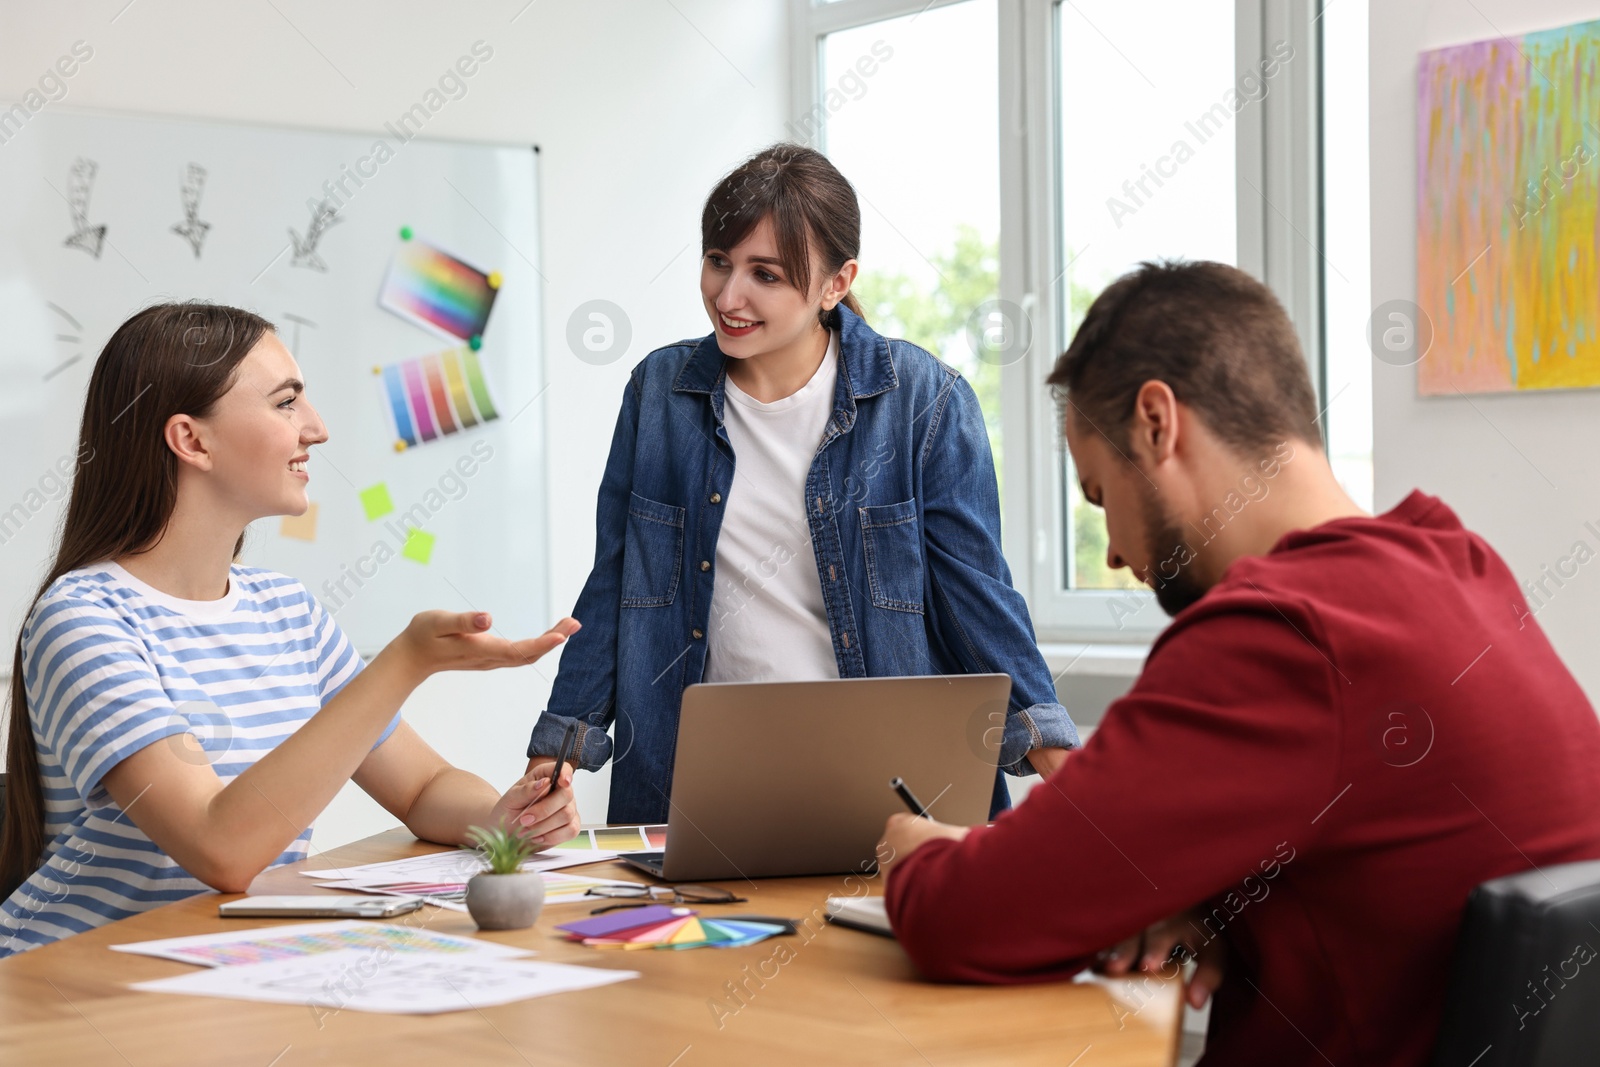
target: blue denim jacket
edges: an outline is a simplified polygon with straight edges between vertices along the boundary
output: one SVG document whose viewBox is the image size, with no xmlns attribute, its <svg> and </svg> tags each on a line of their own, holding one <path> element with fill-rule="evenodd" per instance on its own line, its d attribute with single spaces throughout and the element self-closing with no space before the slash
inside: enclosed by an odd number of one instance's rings
<svg viewBox="0 0 1600 1067">
<path fill-rule="evenodd" d="M 1022 596 L 1013 588 L 1000 545 L 997 483 L 981 411 L 971 386 L 950 368 L 909 342 L 886 339 L 842 306 L 835 406 L 805 483 L 806 511 L 839 674 L 845 678 L 997 672 L 1013 679 L 999 762 L 1015 775 L 1033 772 L 1024 755 L 1033 748 L 1078 746 L 1076 727 L 1057 698 Z M 724 426 L 725 362 L 713 335 L 655 350 L 634 369 L 625 391 L 598 499 L 595 562 L 573 613 L 583 628 L 565 644 L 547 711 L 534 724 L 528 755 L 554 756 L 570 720 L 579 722 L 576 762 L 591 771 L 613 759 L 609 821 L 666 822 L 682 691 L 704 676 L 718 535 L 736 459 Z M 994 808 L 1006 807 L 1004 780 L 997 775 Z"/>
</svg>

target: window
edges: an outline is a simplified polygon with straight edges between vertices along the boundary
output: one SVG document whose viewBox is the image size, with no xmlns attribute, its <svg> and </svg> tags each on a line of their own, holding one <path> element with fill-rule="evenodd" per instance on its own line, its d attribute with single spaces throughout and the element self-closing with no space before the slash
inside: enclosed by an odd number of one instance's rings
<svg viewBox="0 0 1600 1067">
<path fill-rule="evenodd" d="M 1005 552 L 1042 638 L 1145 641 L 1167 622 L 1151 595 L 1125 573 L 1108 570 L 1102 513 L 1082 500 L 1043 379 L 1100 289 L 1139 261 L 1160 257 L 1207 258 L 1233 263 L 1268 282 L 1293 317 L 1317 382 L 1322 382 L 1324 292 L 1320 189 L 1319 16 L 1313 0 L 1175 0 L 1134 6 L 1108 0 L 793 0 L 795 138 L 818 144 L 859 188 L 863 210 L 863 272 L 857 290 L 875 327 L 910 338 L 964 371 L 979 392 L 1000 472 Z M 1366 388 L 1352 383 L 1330 414 L 1336 464 L 1359 480 Z M 1330 377 L 1354 383 L 1366 363 L 1343 331 L 1329 331 Z M 1341 256 L 1364 270 L 1365 249 L 1341 248 Z M 1344 300 L 1360 296 L 1353 280 Z"/>
<path fill-rule="evenodd" d="M 1370 511 L 1373 507 L 1372 422 L 1372 352 L 1365 333 L 1371 312 L 1368 141 L 1368 9 L 1366 4 L 1329 4 L 1320 21 L 1323 43 L 1323 140 L 1327 147 L 1323 155 L 1323 243 L 1328 262 L 1324 277 L 1326 310 L 1324 415 L 1329 457 L 1335 476 L 1357 504 Z"/>
<path fill-rule="evenodd" d="M 870 324 L 881 333 L 911 340 L 963 372 L 979 397 L 998 469 L 1004 471 L 1000 390 L 1005 322 L 992 322 L 999 294 L 999 230 L 997 0 L 965 0 L 820 36 L 820 147 L 855 186 L 862 209 L 862 271 L 853 289 Z"/>
<path fill-rule="evenodd" d="M 1060 192 L 1056 336 L 1070 340 L 1096 294 L 1142 261 L 1177 256 L 1238 264 L 1235 101 L 1251 99 L 1236 89 L 1234 0 L 1187 0 L 1159 12 L 1113 0 L 1074 0 L 1056 8 L 1057 87 L 1056 138 Z M 1065 452 L 1060 465 L 1065 506 L 1061 567 L 1066 589 L 1142 589 L 1128 570 L 1109 570 L 1103 513 L 1085 500 Z"/>
</svg>

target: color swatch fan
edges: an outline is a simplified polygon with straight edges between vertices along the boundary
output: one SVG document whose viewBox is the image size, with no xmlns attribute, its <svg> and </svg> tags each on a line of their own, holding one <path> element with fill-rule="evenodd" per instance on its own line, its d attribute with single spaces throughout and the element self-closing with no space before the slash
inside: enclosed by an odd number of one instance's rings
<svg viewBox="0 0 1600 1067">
<path fill-rule="evenodd" d="M 626 908 L 584 920 L 558 925 L 569 940 L 600 948 L 684 950 L 705 947 L 729 948 L 752 944 L 788 932 L 785 927 L 770 923 L 730 918 L 700 918 L 697 912 L 688 908 L 652 905 L 638 908 Z"/>
</svg>

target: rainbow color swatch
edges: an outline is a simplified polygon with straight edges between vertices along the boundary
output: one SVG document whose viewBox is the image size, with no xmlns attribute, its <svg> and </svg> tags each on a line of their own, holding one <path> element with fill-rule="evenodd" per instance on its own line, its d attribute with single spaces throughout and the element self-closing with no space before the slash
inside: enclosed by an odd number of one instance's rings
<svg viewBox="0 0 1600 1067">
<path fill-rule="evenodd" d="M 386 408 L 391 415 L 397 449 L 411 447 L 499 418 L 497 408 L 491 396 L 478 353 L 466 344 L 462 346 L 373 369 L 381 379 Z"/>
<path fill-rule="evenodd" d="M 1600 20 L 1422 53 L 1418 69 L 1417 301 L 1432 327 L 1432 345 L 1417 367 L 1422 394 L 1476 393 L 1600 386 L 1600 126 Z"/>
<path fill-rule="evenodd" d="M 498 272 L 484 272 L 422 241 L 403 240 L 400 249 L 394 255 L 379 298 L 380 305 L 430 331 L 465 341 L 481 338 L 497 296 L 500 280 Z"/>
</svg>

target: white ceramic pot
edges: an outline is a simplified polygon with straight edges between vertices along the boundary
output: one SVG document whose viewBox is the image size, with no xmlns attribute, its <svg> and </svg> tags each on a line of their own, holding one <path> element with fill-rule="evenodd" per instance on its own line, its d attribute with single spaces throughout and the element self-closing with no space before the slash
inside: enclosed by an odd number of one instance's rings
<svg viewBox="0 0 1600 1067">
<path fill-rule="evenodd" d="M 545 886 L 538 872 L 522 872 L 507 874 L 481 872 L 468 879 L 465 903 L 471 916 L 481 930 L 523 929 L 532 926 L 542 911 L 545 897 Z"/>
</svg>

